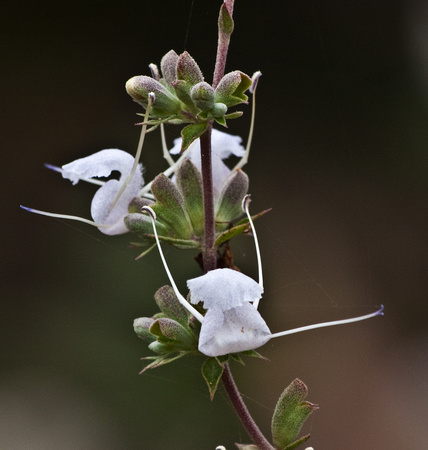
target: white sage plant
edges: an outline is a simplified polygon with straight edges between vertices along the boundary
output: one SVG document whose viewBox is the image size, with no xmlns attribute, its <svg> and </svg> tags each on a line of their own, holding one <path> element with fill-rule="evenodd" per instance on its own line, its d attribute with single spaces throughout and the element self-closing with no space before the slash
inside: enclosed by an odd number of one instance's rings
<svg viewBox="0 0 428 450">
<path fill-rule="evenodd" d="M 167 364 L 186 356 L 199 357 L 202 362 L 202 373 L 212 400 L 221 383 L 253 444 L 236 444 L 240 450 L 292 450 L 306 442 L 310 435 L 298 437 L 304 421 L 318 406 L 305 400 L 309 390 L 302 381 L 296 378 L 283 391 L 275 407 L 271 425 L 272 439 L 268 439 L 253 420 L 234 381 L 229 363 L 250 356 L 264 358 L 257 351 L 272 339 L 317 328 L 351 323 L 383 315 L 383 307 L 367 315 L 309 325 L 285 331 L 272 332 L 258 310 L 264 291 L 262 263 L 254 221 L 269 211 L 263 211 L 251 217 L 249 210 L 249 179 L 242 169 L 248 161 L 254 128 L 256 88 L 261 75 L 258 71 L 251 77 L 238 70 L 224 74 L 230 38 L 234 27 L 233 16 L 234 0 L 224 0 L 221 5 L 218 23 L 219 40 L 212 84 L 206 81 L 198 65 L 188 52 L 178 54 L 172 49 L 162 57 L 159 68 L 154 64 L 149 65 L 151 76 L 141 75 L 133 77 L 125 83 L 127 92 L 144 110 L 140 136 L 135 156 L 118 149 L 106 149 L 59 167 L 46 165 L 76 185 L 80 180 L 99 185 L 91 204 L 92 220 L 72 215 L 47 212 L 23 206 L 25 210 L 47 216 L 80 221 L 96 227 L 107 236 L 130 232 L 138 236 L 136 245 L 144 249 L 136 258 L 142 257 L 157 245 L 170 285 L 161 286 L 154 295 L 159 312 L 151 316 L 134 319 L 134 329 L 138 337 L 147 342 L 150 355 L 142 358 L 148 362 L 141 372 Z M 163 243 L 196 252 L 200 271 L 187 281 L 188 293 L 186 297 L 180 293 L 169 269 L 162 248 Z M 151 181 L 144 183 L 141 159 L 146 132 L 159 128 L 161 137 L 162 153 L 169 166 Z M 258 269 L 258 282 L 240 272 L 234 264 L 231 242 L 237 235 L 250 235 L 254 238 Z M 213 124 L 225 127 L 228 121 L 240 118 L 244 112 L 230 109 L 248 103 L 247 91 L 252 97 L 250 132 L 244 149 L 241 138 L 213 128 Z M 183 127 L 172 148 L 168 151 L 164 130 L 164 123 Z M 231 156 L 239 161 L 232 169 L 224 161 Z M 107 179 L 117 170 L 120 174 L 119 179 Z"/>
</svg>

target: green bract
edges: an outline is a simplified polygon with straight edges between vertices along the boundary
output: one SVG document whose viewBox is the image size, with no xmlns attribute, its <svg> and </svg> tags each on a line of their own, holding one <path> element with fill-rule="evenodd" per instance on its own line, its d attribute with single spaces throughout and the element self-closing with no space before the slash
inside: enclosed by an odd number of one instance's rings
<svg viewBox="0 0 428 450">
<path fill-rule="evenodd" d="M 305 384 L 300 379 L 295 379 L 282 393 L 277 403 L 272 420 L 272 431 L 273 441 L 277 450 L 291 450 L 297 447 L 308 439 L 310 435 L 303 436 L 301 439 L 296 440 L 302 426 L 307 417 L 315 410 L 318 409 L 318 406 L 304 400 L 308 394 L 308 390 Z"/>
<path fill-rule="evenodd" d="M 201 173 L 189 159 L 185 159 L 176 172 L 175 183 L 163 174 L 158 175 L 154 180 L 151 187 L 155 200 L 149 206 L 156 212 L 156 227 L 161 240 L 181 248 L 202 248 L 204 228 L 204 217 L 202 179 Z M 242 215 L 241 203 L 248 190 L 248 177 L 241 169 L 230 175 L 226 180 L 215 205 L 216 239 L 223 238 L 218 242 L 219 246 L 228 240 L 221 237 L 226 236 L 232 237 L 245 232 L 249 226 L 246 218 L 239 227 L 234 227 L 233 222 Z M 152 224 L 150 218 L 145 214 L 141 213 L 141 207 L 148 204 L 147 200 L 135 198 L 129 208 L 130 214 L 125 217 L 125 224 L 129 230 L 137 233 L 148 244 L 152 244 L 154 240 Z"/>
<path fill-rule="evenodd" d="M 194 319 L 180 303 L 170 286 L 164 286 L 155 293 L 155 300 L 161 311 L 152 318 L 143 317 L 134 320 L 134 330 L 139 337 L 149 343 L 149 349 L 158 355 L 144 358 L 144 359 L 153 361 L 145 367 L 143 371 L 163 365 L 189 354 L 198 354 L 198 338 L 200 326 L 199 322 L 195 323 Z"/>
</svg>

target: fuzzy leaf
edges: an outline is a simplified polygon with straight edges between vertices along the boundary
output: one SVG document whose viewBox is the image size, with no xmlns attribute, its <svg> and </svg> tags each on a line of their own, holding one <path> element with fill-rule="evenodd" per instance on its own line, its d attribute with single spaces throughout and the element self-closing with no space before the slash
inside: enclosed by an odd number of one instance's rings
<svg viewBox="0 0 428 450">
<path fill-rule="evenodd" d="M 288 445 L 288 446 L 283 449 L 286 450 L 293 450 L 297 448 L 302 444 L 307 441 L 310 437 L 310 434 L 308 434 Z"/>
<path fill-rule="evenodd" d="M 206 129 L 208 124 L 205 122 L 201 122 L 203 123 L 191 124 L 183 128 L 181 131 L 182 142 L 181 153 L 187 149 L 193 141 L 194 141 L 198 138 L 204 133 Z"/>
<path fill-rule="evenodd" d="M 223 103 L 228 107 L 247 102 L 248 98 L 244 93 L 249 89 L 252 83 L 251 78 L 241 71 L 234 71 L 225 75 L 220 81 L 215 91 L 215 101 Z"/>
<path fill-rule="evenodd" d="M 207 384 L 209 391 L 210 395 L 210 399 L 213 400 L 216 391 L 224 369 L 223 369 L 222 365 L 218 362 L 216 358 L 208 358 L 204 363 L 202 367 L 202 374 Z"/>
<path fill-rule="evenodd" d="M 295 441 L 306 418 L 318 407 L 304 400 L 307 396 L 308 390 L 305 384 L 300 380 L 296 378 L 282 393 L 275 408 L 272 420 L 272 431 L 273 441 L 277 449 L 283 450 L 295 448 Z"/>
<path fill-rule="evenodd" d="M 233 31 L 234 27 L 234 22 L 232 16 L 229 12 L 226 5 L 223 3 L 222 7 L 221 5 L 219 16 L 218 23 L 219 32 L 226 35 L 231 35 Z"/>
<path fill-rule="evenodd" d="M 238 235 L 244 233 L 248 230 L 248 220 L 249 219 L 245 218 L 233 227 L 217 236 L 215 243 L 216 248 L 217 247 L 233 238 Z M 270 209 L 267 209 L 251 217 L 253 221 L 270 211 Z"/>
<path fill-rule="evenodd" d="M 226 120 L 230 120 L 240 118 L 243 114 L 243 112 L 241 111 L 237 111 L 227 114 L 225 114 L 224 117 Z"/>
</svg>

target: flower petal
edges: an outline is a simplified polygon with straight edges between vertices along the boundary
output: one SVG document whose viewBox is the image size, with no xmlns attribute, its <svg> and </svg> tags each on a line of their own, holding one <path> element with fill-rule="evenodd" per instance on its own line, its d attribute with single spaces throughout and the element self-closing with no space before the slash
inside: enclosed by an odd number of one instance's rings
<svg viewBox="0 0 428 450">
<path fill-rule="evenodd" d="M 222 311 L 228 310 L 244 304 L 250 302 L 260 299 L 263 292 L 263 288 L 251 278 L 241 273 L 231 269 L 225 268 L 211 271 L 202 276 L 186 281 L 191 294 L 191 303 L 196 304 L 203 301 L 205 309 L 216 308 Z"/>
<path fill-rule="evenodd" d="M 134 157 L 128 153 L 118 149 L 104 149 L 87 157 L 78 159 L 68 164 L 62 166 L 63 171 L 62 174 L 63 178 L 70 179 L 74 185 L 82 178 L 105 177 L 109 176 L 114 171 L 119 171 L 122 177 L 127 176 L 130 172 L 134 161 Z"/>
<path fill-rule="evenodd" d="M 114 171 L 119 171 L 121 175 L 119 180 L 108 180 L 95 194 L 91 206 L 91 214 L 95 222 L 104 225 L 98 229 L 105 234 L 110 235 L 122 234 L 129 231 L 126 227 L 123 219 L 128 213 L 128 206 L 132 199 L 137 195 L 143 184 L 141 165 L 136 170 L 129 184 L 112 209 L 112 205 L 120 188 L 130 173 L 134 162 L 134 157 L 126 152 L 116 149 L 106 149 L 84 158 L 82 158 L 63 166 L 63 177 L 69 179 L 75 184 L 82 178 L 103 177 L 109 176 Z"/>
<path fill-rule="evenodd" d="M 215 129 L 212 130 L 212 156 L 213 178 L 213 184 L 215 191 L 220 192 L 223 184 L 230 172 L 230 170 L 222 160 L 227 158 L 232 155 L 239 157 L 241 157 L 245 154 L 245 150 L 241 144 L 242 138 L 238 136 L 234 136 Z M 191 149 L 189 155 L 190 160 L 201 170 L 200 140 L 198 139 L 190 145 Z M 182 139 L 180 138 L 174 140 L 174 145 L 170 152 L 172 154 L 179 154 L 181 150 L 181 145 Z"/>
<path fill-rule="evenodd" d="M 263 345 L 269 341 L 271 337 L 271 333 L 264 320 L 255 308 L 249 303 L 245 303 L 238 307 L 223 311 L 215 307 L 208 310 L 204 318 L 201 329 L 198 348 L 200 352 L 208 356 L 218 356 L 230 353 L 236 353 L 257 348 Z"/>
</svg>

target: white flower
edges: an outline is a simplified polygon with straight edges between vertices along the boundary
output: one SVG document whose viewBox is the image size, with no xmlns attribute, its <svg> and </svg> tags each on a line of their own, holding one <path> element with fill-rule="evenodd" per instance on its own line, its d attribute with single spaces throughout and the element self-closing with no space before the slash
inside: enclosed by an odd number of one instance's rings
<svg viewBox="0 0 428 450">
<path fill-rule="evenodd" d="M 34 213 L 56 218 L 76 220 L 95 226 L 103 233 L 109 235 L 123 234 L 129 231 L 125 226 L 124 218 L 128 213 L 128 206 L 134 197 L 138 196 L 140 190 L 143 184 L 142 167 L 133 156 L 121 150 L 115 149 L 106 149 L 84 158 L 82 158 L 65 165 L 61 168 L 49 165 L 47 167 L 58 172 L 62 173 L 63 177 L 72 181 L 75 186 L 80 179 L 101 186 L 95 194 L 91 204 L 91 214 L 94 221 L 71 215 L 52 213 L 22 206 L 21 208 Z M 94 179 L 98 177 L 107 177 L 114 171 L 120 172 L 120 180 L 112 179 L 106 182 Z"/>
<path fill-rule="evenodd" d="M 110 235 L 122 234 L 129 231 L 126 227 L 123 219 L 128 213 L 128 206 L 132 199 L 137 196 L 143 184 L 142 170 L 141 165 L 135 171 L 129 183 L 119 197 L 117 198 L 119 191 L 126 181 L 132 170 L 134 162 L 133 156 L 121 150 L 115 149 L 106 149 L 84 158 L 79 159 L 63 166 L 62 167 L 62 176 L 72 181 L 74 185 L 81 179 L 91 179 L 95 177 L 107 177 L 114 171 L 120 172 L 120 180 L 112 179 L 103 184 L 101 188 L 95 193 L 91 205 L 91 214 L 94 221 L 101 226 L 97 227 L 105 234 Z"/>
<path fill-rule="evenodd" d="M 257 348 L 269 341 L 271 337 L 271 332 L 252 302 L 259 300 L 263 292 L 263 288 L 251 278 L 239 272 L 227 268 L 213 270 L 202 276 L 186 281 L 191 295 L 190 301 L 194 304 L 202 302 L 207 312 L 203 319 L 199 340 L 199 351 L 208 356 L 218 356 L 230 353 L 236 353 Z"/>
<path fill-rule="evenodd" d="M 231 171 L 223 161 L 232 155 L 240 158 L 244 156 L 245 150 L 241 144 L 242 138 L 238 136 L 234 136 L 214 129 L 212 131 L 212 161 L 213 187 L 216 195 L 218 195 L 221 190 L 224 183 Z M 188 157 L 199 170 L 201 170 L 201 161 L 200 140 L 196 139 L 190 146 L 189 149 Z M 181 137 L 174 140 L 174 145 L 170 152 L 171 154 L 176 155 L 180 153 L 181 149 L 182 138 Z"/>
<path fill-rule="evenodd" d="M 255 349 L 267 343 L 270 339 L 313 329 L 350 323 L 363 320 L 383 314 L 383 306 L 377 311 L 373 313 L 348 319 L 320 323 L 297 328 L 272 334 L 265 322 L 257 310 L 258 304 L 263 292 L 263 282 L 261 261 L 255 229 L 248 209 L 249 195 L 243 199 L 243 207 L 253 231 L 256 247 L 259 270 L 259 283 L 241 273 L 230 269 L 215 269 L 202 276 L 186 281 L 190 292 L 190 302 L 194 304 L 201 302 L 207 311 L 204 316 L 189 303 L 179 291 L 168 268 L 158 237 L 155 224 L 156 216 L 155 212 L 148 206 L 142 207 L 144 211 L 148 212 L 153 224 L 153 230 L 162 262 L 173 289 L 180 303 L 201 322 L 201 328 L 198 346 L 199 351 L 205 355 L 213 357 Z"/>
</svg>

